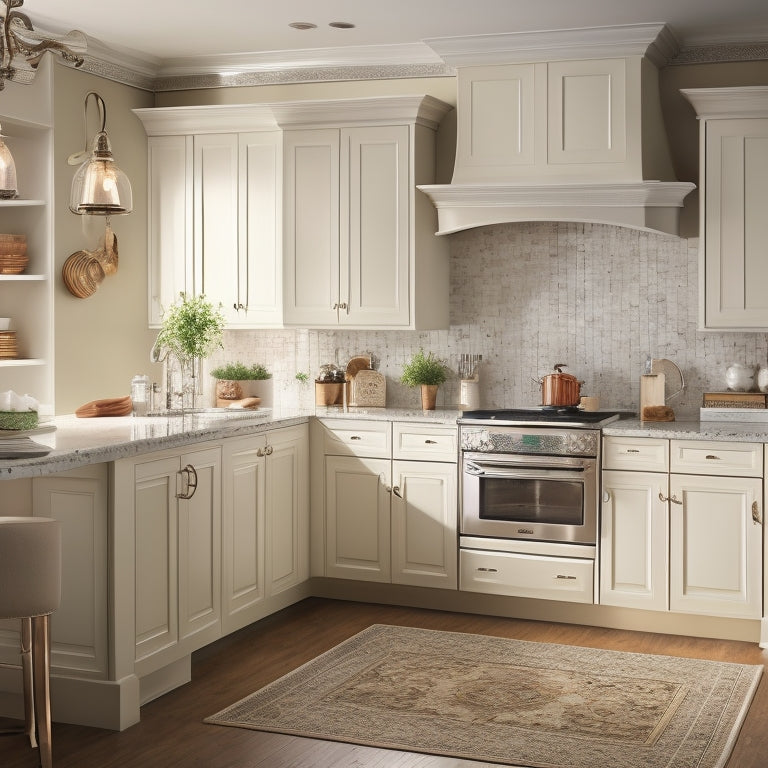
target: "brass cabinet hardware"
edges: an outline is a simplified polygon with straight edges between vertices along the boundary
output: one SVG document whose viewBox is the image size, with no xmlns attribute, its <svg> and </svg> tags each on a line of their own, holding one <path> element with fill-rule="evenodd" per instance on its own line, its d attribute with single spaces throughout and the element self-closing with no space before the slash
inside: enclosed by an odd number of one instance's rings
<svg viewBox="0 0 768 768">
<path fill-rule="evenodd" d="M 399 499 L 403 499 L 399 486 L 394 486 L 392 489 L 392 493 Z"/>
<path fill-rule="evenodd" d="M 721 460 L 719 456 L 710 454 L 709 454 L 705 456 L 706 461 L 707 460 Z"/>
<path fill-rule="evenodd" d="M 425 442 L 425 444 L 430 445 L 436 445 L 437 443 L 438 442 L 430 439 L 426 439 Z"/>
<path fill-rule="evenodd" d="M 608 490 L 604 490 L 602 499 L 604 503 L 606 503 L 610 501 L 611 495 L 610 497 L 610 493 Z"/>
<path fill-rule="evenodd" d="M 176 492 L 176 498 L 181 499 L 191 499 L 195 494 L 197 487 L 198 479 L 196 471 L 192 464 L 188 464 L 177 473 L 182 479 L 184 486 L 184 490 Z"/>
<path fill-rule="evenodd" d="M 762 518 L 760 513 L 759 506 L 757 501 L 753 501 L 752 506 L 752 519 L 754 523 L 759 525 L 762 524 Z"/>
</svg>

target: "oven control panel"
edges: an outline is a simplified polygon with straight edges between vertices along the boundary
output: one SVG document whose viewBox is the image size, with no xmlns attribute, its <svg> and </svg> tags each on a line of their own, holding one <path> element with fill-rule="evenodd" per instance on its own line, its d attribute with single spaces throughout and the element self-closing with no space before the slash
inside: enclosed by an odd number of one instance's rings
<svg viewBox="0 0 768 768">
<path fill-rule="evenodd" d="M 600 431 L 595 429 L 566 429 L 533 427 L 491 426 L 470 426 L 462 425 L 460 434 L 461 450 L 488 453 L 581 456 L 597 457 L 599 453 Z"/>
</svg>

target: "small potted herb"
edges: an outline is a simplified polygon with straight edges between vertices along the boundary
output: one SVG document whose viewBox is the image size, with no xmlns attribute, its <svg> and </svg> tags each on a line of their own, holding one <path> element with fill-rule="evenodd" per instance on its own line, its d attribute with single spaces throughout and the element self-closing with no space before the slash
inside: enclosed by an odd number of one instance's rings
<svg viewBox="0 0 768 768">
<path fill-rule="evenodd" d="M 216 404 L 221 405 L 221 400 L 230 402 L 234 400 L 239 400 L 249 397 L 260 397 L 262 407 L 272 407 L 272 375 L 263 364 L 255 363 L 248 365 L 241 362 L 231 362 L 216 367 L 211 370 L 211 375 L 217 380 L 216 387 Z"/>
<path fill-rule="evenodd" d="M 422 348 L 404 365 L 400 382 L 409 387 L 421 386 L 422 408 L 426 410 L 433 410 L 435 406 L 437 391 L 440 384 L 444 383 L 447 377 L 447 367 L 443 361 L 435 357 L 432 352 L 425 354 Z"/>
</svg>

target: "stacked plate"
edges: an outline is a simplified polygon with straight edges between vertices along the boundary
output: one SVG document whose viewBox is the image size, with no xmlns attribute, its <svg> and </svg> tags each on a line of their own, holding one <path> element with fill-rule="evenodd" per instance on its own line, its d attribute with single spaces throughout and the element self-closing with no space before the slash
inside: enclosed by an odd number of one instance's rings
<svg viewBox="0 0 768 768">
<path fill-rule="evenodd" d="M 0 274 L 19 274 L 23 273 L 28 264 L 26 235 L 0 234 Z"/>
<path fill-rule="evenodd" d="M 18 357 L 18 351 L 15 331 L 2 331 L 0 334 L 0 359 L 14 359 Z"/>
</svg>

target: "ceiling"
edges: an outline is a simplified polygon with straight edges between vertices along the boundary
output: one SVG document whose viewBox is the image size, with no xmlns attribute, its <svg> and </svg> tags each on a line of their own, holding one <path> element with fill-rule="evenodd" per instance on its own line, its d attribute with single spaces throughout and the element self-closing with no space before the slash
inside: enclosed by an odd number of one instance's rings
<svg viewBox="0 0 768 768">
<path fill-rule="evenodd" d="M 255 60 L 269 61 L 272 67 L 311 63 L 319 67 L 342 58 L 348 63 L 358 56 L 362 62 L 372 50 L 424 61 L 438 61 L 433 51 L 423 41 L 430 38 L 655 22 L 666 22 L 683 47 L 768 41 L 768 7 L 765 0 L 387 0 L 383 4 L 374 0 L 222 0 L 73 0 L 26 0 L 23 8 L 36 28 L 59 33 L 77 28 L 104 47 L 132 55 L 158 70 L 171 63 L 207 57 L 210 64 L 246 54 Z M 299 30 L 287 26 L 292 22 L 309 22 L 317 25 L 315 29 Z M 351 30 L 329 27 L 330 22 L 348 22 L 355 25 Z M 198 61 L 202 72 L 207 61 Z"/>
</svg>

